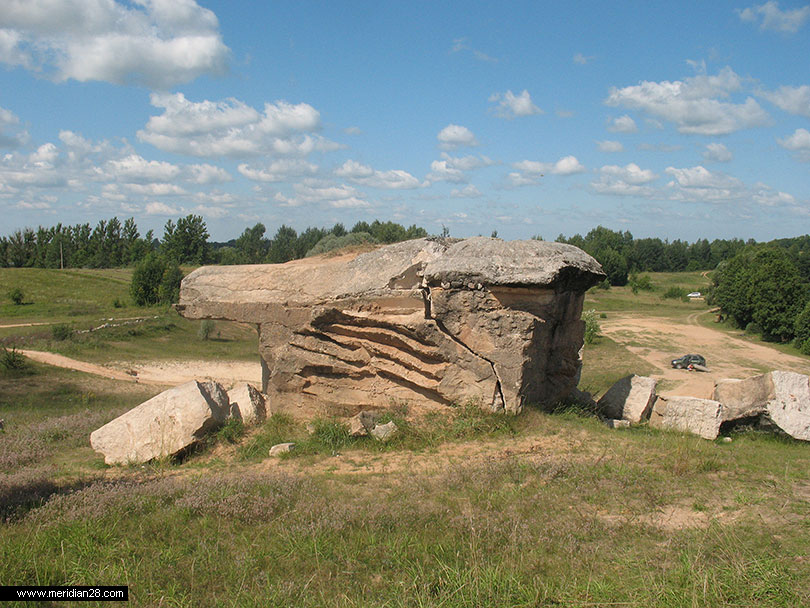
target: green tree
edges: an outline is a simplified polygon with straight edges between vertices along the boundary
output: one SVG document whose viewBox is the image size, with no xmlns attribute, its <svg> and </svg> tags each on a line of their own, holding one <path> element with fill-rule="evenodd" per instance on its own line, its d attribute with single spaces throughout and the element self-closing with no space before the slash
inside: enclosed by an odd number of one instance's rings
<svg viewBox="0 0 810 608">
<path fill-rule="evenodd" d="M 270 263 L 283 263 L 292 260 L 296 258 L 297 232 L 292 228 L 283 224 L 278 230 L 271 242 L 266 261 Z"/>
<path fill-rule="evenodd" d="M 239 238 L 236 239 L 235 248 L 245 255 L 246 261 L 237 263 L 244 263 L 257 264 L 263 262 L 266 256 L 269 246 L 269 241 L 264 236 L 266 229 L 262 223 L 257 223 L 251 228 L 246 228 Z"/>
<path fill-rule="evenodd" d="M 152 252 L 145 257 L 141 262 L 137 264 L 133 272 L 130 288 L 130 292 L 133 299 L 136 304 L 142 306 L 157 305 L 160 301 L 160 286 L 167 268 L 167 264 L 165 258 L 158 253 Z"/>
<path fill-rule="evenodd" d="M 209 260 L 209 246 L 208 242 L 209 234 L 202 216 L 192 215 L 177 219 L 177 225 L 169 219 L 164 227 L 164 235 L 161 245 L 161 253 L 178 264 L 186 264 L 201 265 Z"/>
</svg>

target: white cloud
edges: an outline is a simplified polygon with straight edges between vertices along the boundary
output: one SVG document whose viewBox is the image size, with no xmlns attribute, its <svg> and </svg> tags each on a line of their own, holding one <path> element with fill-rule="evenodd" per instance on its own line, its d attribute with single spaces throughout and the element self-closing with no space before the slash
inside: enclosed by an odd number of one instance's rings
<svg viewBox="0 0 810 608">
<path fill-rule="evenodd" d="M 12 112 L 4 108 L 0 107 L 0 148 L 14 149 L 19 147 L 28 141 L 28 132 L 19 128 L 19 118 Z"/>
<path fill-rule="evenodd" d="M 0 15 L 0 61 L 12 66 L 21 66 L 47 75 L 55 80 L 104 81 L 116 84 L 134 84 L 162 90 L 193 80 L 203 74 L 221 74 L 226 71 L 231 50 L 223 43 L 216 14 L 190 0 L 141 0 L 127 5 L 113 0 L 7 0 Z"/>
<path fill-rule="evenodd" d="M 277 193 L 273 198 L 283 206 L 289 206 L 293 207 L 317 203 L 324 203 L 331 207 L 338 208 L 361 208 L 370 207 L 370 205 L 355 188 L 344 184 L 336 185 L 316 180 L 304 180 L 293 185 L 294 196 L 288 197 L 281 193 Z"/>
<path fill-rule="evenodd" d="M 762 125 L 768 122 L 769 116 L 753 98 L 749 97 L 742 103 L 737 104 L 720 100 L 741 89 L 741 79 L 727 66 L 714 77 L 702 74 L 679 81 L 668 81 L 656 82 L 644 81 L 637 85 L 620 88 L 612 87 L 605 103 L 611 106 L 621 106 L 642 111 L 652 116 L 676 124 L 680 133 L 708 135 L 728 134 L 743 129 Z"/>
<path fill-rule="evenodd" d="M 181 187 L 174 184 L 164 183 L 150 183 L 146 184 L 130 183 L 125 185 L 128 190 L 134 193 L 147 196 L 175 196 L 186 195 L 187 191 Z"/>
<path fill-rule="evenodd" d="M 764 4 L 746 8 L 738 12 L 740 19 L 744 21 L 759 24 L 760 29 L 779 31 L 785 33 L 796 33 L 810 17 L 810 4 L 791 10 L 780 10 L 778 2 L 771 0 Z"/>
<path fill-rule="evenodd" d="M 365 186 L 383 189 L 409 189 L 421 187 L 418 179 L 406 171 L 402 170 L 376 171 L 372 168 L 353 160 L 347 160 L 342 166 L 335 170 L 335 175 L 349 179 L 354 182 Z"/>
<path fill-rule="evenodd" d="M 338 145 L 312 133 L 320 127 L 320 113 L 307 103 L 293 104 L 283 101 L 265 104 L 263 113 L 232 98 L 217 102 L 208 101 L 194 102 L 187 100 L 182 93 L 170 94 L 152 94 L 150 99 L 152 106 L 165 109 L 162 115 L 150 117 L 144 129 L 137 132 L 138 139 L 165 151 L 201 157 L 245 157 L 268 154 L 305 156 L 315 151 L 335 150 Z"/>
<path fill-rule="evenodd" d="M 491 56 L 481 51 L 471 47 L 467 38 L 465 37 L 453 39 L 453 44 L 450 53 L 468 52 L 472 53 L 474 57 L 480 61 L 491 63 L 497 63 L 498 59 Z"/>
<path fill-rule="evenodd" d="M 182 213 L 182 209 L 176 207 L 172 207 L 162 202 L 156 201 L 146 203 L 145 211 L 147 215 L 172 216 L 176 216 Z"/>
<path fill-rule="evenodd" d="M 462 157 L 454 157 L 445 152 L 441 154 L 443 160 L 446 161 L 447 167 L 464 171 L 469 171 L 493 165 L 495 162 L 486 156 L 478 156 L 470 155 Z"/>
<path fill-rule="evenodd" d="M 783 86 L 775 91 L 769 92 L 762 92 L 760 95 L 781 109 L 791 114 L 810 117 L 810 86 L 805 85 L 800 87 Z"/>
<path fill-rule="evenodd" d="M 445 181 L 455 183 L 460 183 L 466 181 L 467 177 L 462 170 L 453 167 L 452 161 L 444 160 L 436 160 L 431 163 L 431 169 L 426 178 L 429 182 Z"/>
<path fill-rule="evenodd" d="M 255 169 L 246 164 L 240 164 L 237 169 L 243 176 L 253 181 L 270 182 L 279 182 L 286 181 L 294 177 L 299 177 L 305 175 L 314 175 L 318 170 L 318 166 L 302 159 L 289 159 L 285 158 L 276 160 L 272 162 L 265 168 Z"/>
<path fill-rule="evenodd" d="M 732 160 L 733 155 L 729 149 L 723 144 L 715 142 L 713 142 L 706 145 L 704 151 L 703 156 L 706 161 L 723 162 L 728 162 Z"/>
<path fill-rule="evenodd" d="M 483 196 L 479 189 L 474 185 L 470 184 L 460 189 L 453 189 L 451 192 L 451 196 L 455 198 L 479 198 Z"/>
<path fill-rule="evenodd" d="M 600 168 L 598 178 L 591 183 L 591 187 L 596 193 L 623 196 L 634 196 L 652 198 L 654 194 L 654 189 L 646 185 L 656 180 L 658 176 L 653 171 L 640 168 L 636 163 L 631 163 L 623 167 L 614 165 L 607 165 Z"/>
<path fill-rule="evenodd" d="M 797 159 L 806 162 L 810 162 L 810 131 L 800 128 L 795 131 L 792 135 L 783 139 L 777 139 L 779 145 L 788 150 L 795 152 Z"/>
<path fill-rule="evenodd" d="M 634 133 L 638 130 L 635 122 L 629 115 L 624 115 L 610 121 L 608 125 L 608 130 L 612 132 L 630 133 Z"/>
<path fill-rule="evenodd" d="M 749 194 L 742 181 L 737 178 L 718 172 L 712 172 L 701 166 L 697 166 L 689 168 L 666 167 L 665 172 L 675 178 L 667 184 L 670 199 L 699 202 L 718 203 L 736 201 L 743 199 Z"/>
<path fill-rule="evenodd" d="M 437 136 L 440 147 L 444 149 L 453 149 L 462 146 L 477 146 L 478 143 L 473 133 L 467 127 L 451 124 L 441 130 Z"/>
<path fill-rule="evenodd" d="M 570 155 L 559 159 L 554 163 L 545 163 L 534 161 L 525 160 L 513 164 L 513 167 L 525 174 L 534 175 L 541 175 L 547 173 L 558 175 L 571 175 L 585 171 L 585 167 L 580 163 L 576 157 Z"/>
<path fill-rule="evenodd" d="M 595 56 L 586 56 L 581 53 L 576 53 L 573 57 L 573 62 L 580 65 L 584 65 L 595 59 Z"/>
<path fill-rule="evenodd" d="M 207 164 L 194 164 L 187 167 L 191 175 L 190 181 L 199 184 L 208 184 L 228 182 L 233 180 L 232 176 L 223 168 Z"/>
<path fill-rule="evenodd" d="M 543 111 L 532 102 L 530 95 L 525 89 L 516 96 L 511 90 L 507 90 L 504 94 L 496 93 L 489 97 L 491 103 L 498 103 L 494 110 L 496 115 L 503 118 L 510 119 L 534 115 L 543 113 Z"/>
<path fill-rule="evenodd" d="M 600 151 L 610 153 L 622 152 L 624 150 L 624 146 L 621 142 L 609 140 L 602 141 L 597 141 L 597 146 Z"/>
<path fill-rule="evenodd" d="M 106 171 L 110 177 L 119 181 L 133 183 L 167 182 L 177 178 L 181 171 L 179 167 L 170 163 L 161 161 L 149 161 L 136 154 L 132 154 L 122 159 L 109 161 L 106 165 Z"/>
</svg>

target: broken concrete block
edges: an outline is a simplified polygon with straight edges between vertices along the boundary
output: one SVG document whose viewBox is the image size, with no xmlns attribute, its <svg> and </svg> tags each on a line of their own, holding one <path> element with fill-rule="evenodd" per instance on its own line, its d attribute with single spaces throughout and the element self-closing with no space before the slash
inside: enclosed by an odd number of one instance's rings
<svg viewBox="0 0 810 608">
<path fill-rule="evenodd" d="M 682 397 L 678 396 L 668 397 L 659 396 L 655 401 L 650 418 L 650 427 L 661 428 L 689 432 L 711 440 L 717 437 L 722 419 L 722 407 L 719 401 L 690 397 Z"/>
<path fill-rule="evenodd" d="M 775 371 L 770 373 L 773 386 L 773 398 L 767 404 L 767 413 L 769 418 L 784 432 L 796 439 L 810 441 L 810 379 L 805 375 L 793 372 Z"/>
<path fill-rule="evenodd" d="M 198 441 L 208 433 L 222 425 L 230 411 L 228 396 L 222 386 L 215 382 L 205 382 L 191 381 L 163 392 L 134 408 L 91 433 L 90 442 L 94 450 L 103 454 L 107 464 L 133 464 L 176 455 Z"/>
<path fill-rule="evenodd" d="M 768 402 L 773 399 L 774 389 L 771 374 L 763 374 L 744 379 L 721 379 L 716 382 L 713 393 L 713 399 L 723 404 L 722 418 L 723 422 L 736 420 L 760 415 L 766 411 Z"/>
<path fill-rule="evenodd" d="M 598 400 L 597 405 L 604 416 L 613 419 L 622 419 L 632 423 L 638 423 L 648 418 L 656 397 L 655 391 L 657 382 L 654 378 L 631 375 L 618 381 Z"/>
<path fill-rule="evenodd" d="M 228 391 L 228 395 L 231 409 L 230 415 L 234 418 L 241 420 L 246 425 L 251 425 L 263 422 L 267 416 L 267 410 L 264 396 L 255 388 L 251 384 L 243 383 Z"/>
</svg>

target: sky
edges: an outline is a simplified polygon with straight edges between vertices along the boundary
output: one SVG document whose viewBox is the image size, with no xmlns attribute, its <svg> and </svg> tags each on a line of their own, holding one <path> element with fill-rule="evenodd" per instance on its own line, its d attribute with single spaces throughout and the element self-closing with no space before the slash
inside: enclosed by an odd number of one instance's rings
<svg viewBox="0 0 810 608">
<path fill-rule="evenodd" d="M 459 237 L 496 233 L 506 239 L 582 234 L 599 225 L 645 237 L 676 239 L 753 238 L 759 241 L 810 233 L 810 5 L 799 2 L 569 2 L 433 2 L 346 1 L 246 2 L 199 0 L 0 0 L 0 235 L 20 228 L 134 217 L 142 232 L 152 228 L 159 237 L 167 220 L 190 214 L 203 215 L 213 240 L 226 241 L 261 221 L 271 237 L 282 223 L 297 228 L 389 220 Z"/>
</svg>

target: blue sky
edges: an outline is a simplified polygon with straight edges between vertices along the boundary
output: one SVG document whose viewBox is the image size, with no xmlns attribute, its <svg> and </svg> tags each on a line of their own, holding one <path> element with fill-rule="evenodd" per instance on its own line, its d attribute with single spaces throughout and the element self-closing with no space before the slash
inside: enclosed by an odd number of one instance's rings
<svg viewBox="0 0 810 608">
<path fill-rule="evenodd" d="M 418 224 L 437 234 L 445 225 L 453 236 L 488 235 L 495 229 L 504 239 L 581 234 L 600 224 L 644 236 L 685 239 L 742 237 L 760 240 L 810 233 L 810 4 L 779 2 L 613 3 L 465 2 L 243 2 L 175 0 L 0 0 L 0 234 L 24 227 L 134 216 L 142 231 L 153 227 L 159 236 L 166 220 L 191 213 L 203 215 L 214 240 L 228 240 L 260 220 L 271 235 L 283 222 L 298 229 L 376 219 Z"/>
</svg>

